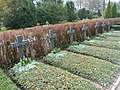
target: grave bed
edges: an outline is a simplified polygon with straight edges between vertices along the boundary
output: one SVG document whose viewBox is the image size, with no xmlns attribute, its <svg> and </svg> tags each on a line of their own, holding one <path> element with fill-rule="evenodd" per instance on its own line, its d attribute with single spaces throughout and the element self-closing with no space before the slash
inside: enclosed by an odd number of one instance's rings
<svg viewBox="0 0 120 90">
<path fill-rule="evenodd" d="M 88 41 L 84 41 L 82 44 L 84 44 L 92 46 L 96 46 L 108 48 L 113 49 L 120 50 L 120 41 L 116 42 L 117 41 L 106 41 L 102 40 L 104 41 L 98 40 L 92 40 Z"/>
<path fill-rule="evenodd" d="M 114 50 L 112 49 L 99 47 L 93 46 L 83 45 L 81 44 L 77 46 L 70 46 L 68 49 L 68 50 L 73 52 L 82 54 L 96 57 L 97 58 L 105 60 L 111 62 L 115 64 L 120 64 L 120 51 L 118 50 Z"/>
<path fill-rule="evenodd" d="M 44 59 L 44 61 L 50 64 L 63 69 L 82 77 L 86 78 L 98 83 L 99 84 L 103 86 L 105 86 L 113 82 L 113 78 L 116 77 L 117 74 L 115 73 L 117 72 L 119 68 L 111 63 L 109 62 L 104 61 L 97 58 L 91 57 L 92 56 L 87 56 L 83 55 L 70 52 L 66 51 L 62 51 L 64 52 L 68 53 L 67 54 L 63 56 L 59 56 L 54 54 L 48 54 Z"/>
<path fill-rule="evenodd" d="M 20 64 L 15 65 L 11 70 L 10 68 L 10 77 L 14 80 L 15 80 L 17 84 L 18 84 L 25 90 L 79 90 L 77 89 L 82 90 L 97 90 L 97 88 L 87 80 L 86 80 L 82 78 L 72 74 L 68 72 L 58 68 L 51 66 L 41 63 L 35 62 L 35 61 L 31 63 L 34 63 L 35 67 L 30 69 L 26 71 L 22 71 L 20 70 L 19 72 L 20 66 Z"/>
<path fill-rule="evenodd" d="M 3 73 L 2 69 L 0 69 L 0 90 L 21 90 L 19 89 L 18 89 L 16 85 Z"/>
<path fill-rule="evenodd" d="M 99 40 L 112 41 L 120 41 L 120 37 L 116 37 L 110 36 L 105 35 L 105 38 L 99 37 L 95 37 L 94 40 Z"/>
<path fill-rule="evenodd" d="M 120 37 L 120 31 L 112 31 L 108 33 L 103 33 L 107 36 L 118 37 Z"/>
</svg>

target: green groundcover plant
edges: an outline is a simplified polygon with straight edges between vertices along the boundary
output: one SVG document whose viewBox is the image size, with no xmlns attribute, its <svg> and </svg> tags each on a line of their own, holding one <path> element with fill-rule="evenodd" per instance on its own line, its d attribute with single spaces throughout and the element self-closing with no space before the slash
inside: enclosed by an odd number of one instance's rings
<svg viewBox="0 0 120 90">
<path fill-rule="evenodd" d="M 79 54 L 71 53 L 73 52 L 61 51 L 64 53 L 66 52 L 67 54 L 66 55 L 57 57 L 54 54 L 54 58 L 53 55 L 49 54 L 44 58 L 45 62 L 49 63 L 50 64 L 63 69 L 75 74 L 79 76 L 81 76 L 85 78 L 89 79 L 93 81 L 95 81 L 100 84 L 104 86 L 107 84 L 110 84 L 108 83 L 112 82 L 113 79 L 115 75 L 116 71 L 118 71 L 118 67 L 109 62 L 105 61 L 89 56 L 87 56 Z"/>
<path fill-rule="evenodd" d="M 108 48 L 113 49 L 120 50 L 120 41 L 116 42 L 117 41 L 106 41 L 102 40 L 104 41 L 98 40 L 93 40 L 89 41 L 86 41 L 81 44 L 84 44 L 92 46 L 96 46 Z"/>
<path fill-rule="evenodd" d="M 109 33 L 105 33 L 106 36 L 119 37 L 120 37 L 120 31 L 112 31 Z"/>
<path fill-rule="evenodd" d="M 32 61 L 31 64 L 34 65 L 35 65 L 35 67 L 25 71 L 21 72 L 20 71 L 19 73 L 20 63 L 15 65 L 11 70 L 10 68 L 10 77 L 14 80 L 15 80 L 17 84 L 18 84 L 25 90 L 97 90 L 97 88 L 92 84 L 88 81 L 82 78 L 72 74 L 68 72 L 58 68 L 51 66 L 41 63 L 35 62 L 37 61 Z M 27 66 L 26 64 L 25 68 Z"/>
<path fill-rule="evenodd" d="M 95 40 L 100 40 L 113 41 L 120 41 L 120 37 L 115 37 L 106 35 L 105 34 L 105 38 L 101 37 L 97 37 L 93 39 Z M 100 35 L 104 36 L 103 34 Z"/>
<path fill-rule="evenodd" d="M 70 51 L 78 53 L 87 55 L 96 57 L 97 58 L 98 58 L 111 62 L 115 64 L 120 64 L 120 51 L 119 50 L 115 50 L 107 48 L 98 47 L 94 46 L 80 45 L 78 46 L 74 47 L 76 46 L 71 46 L 67 49 Z M 84 46 L 80 48 L 79 49 L 80 46 Z"/>
<path fill-rule="evenodd" d="M 19 89 L 18 89 L 16 85 L 3 73 L 2 69 L 0 69 L 0 90 L 21 90 Z"/>
</svg>

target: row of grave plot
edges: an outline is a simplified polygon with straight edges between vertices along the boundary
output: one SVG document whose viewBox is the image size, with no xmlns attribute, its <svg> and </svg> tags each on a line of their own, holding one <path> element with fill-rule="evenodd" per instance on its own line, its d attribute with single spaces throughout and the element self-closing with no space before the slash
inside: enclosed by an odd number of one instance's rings
<svg viewBox="0 0 120 90">
<path fill-rule="evenodd" d="M 20 63 L 16 64 L 14 67 L 9 70 L 10 74 L 9 75 L 13 81 L 14 80 L 18 85 L 20 85 L 23 90 L 97 90 L 98 88 L 89 81 L 78 76 L 70 73 L 69 72 L 53 66 L 47 65 L 46 64 L 34 61 L 32 61 L 32 62 L 28 64 L 25 66 L 24 66 Z M 112 75 L 113 77 L 112 73 L 113 73 L 118 70 L 118 67 L 114 66 L 115 65 L 110 64 L 111 66 L 112 67 L 108 69 L 110 70 L 112 69 L 111 77 Z M 5 88 L 4 90 L 6 90 Z"/>
<path fill-rule="evenodd" d="M 108 33 L 104 33 L 103 35 L 107 37 L 107 36 L 116 37 L 120 37 L 120 31 L 112 31 Z"/>
<path fill-rule="evenodd" d="M 16 35 L 22 35 L 23 38 L 28 40 L 31 41 L 31 38 L 34 38 L 33 42 L 29 42 L 24 48 L 26 56 L 32 57 L 45 55 L 49 53 L 50 49 L 50 46 L 48 38 L 46 41 L 46 39 L 48 35 L 48 31 L 51 30 L 56 34 L 55 41 L 55 45 L 56 47 L 60 47 L 61 49 L 65 48 L 70 45 L 70 37 L 67 33 L 67 30 L 68 32 L 71 25 L 75 31 L 74 36 L 74 40 L 79 41 L 83 41 L 83 30 L 82 32 L 83 24 L 84 24 L 88 27 L 87 30 L 87 36 L 93 37 L 95 34 L 95 25 L 97 21 L 99 25 L 98 30 L 98 32 L 102 33 L 102 28 L 101 26 L 103 22 L 102 18 L 101 20 L 91 20 L 76 22 L 69 23 L 63 24 L 51 25 L 44 27 L 39 26 L 35 27 L 29 28 L 18 30 L 13 30 L 4 32 L 0 32 L 0 66 L 13 62 L 18 61 L 19 57 L 18 51 L 17 49 L 13 49 L 10 44 L 16 41 Z M 120 18 L 117 18 L 113 19 L 106 19 L 104 20 L 105 26 L 105 31 L 107 31 L 108 27 L 108 21 L 110 21 L 111 25 L 116 24 L 116 22 L 120 21 Z"/>
<path fill-rule="evenodd" d="M 79 44 L 81 45 L 70 46 L 68 49 L 68 50 L 73 52 L 82 54 L 91 56 L 101 59 L 111 62 L 115 64 L 120 64 L 120 51 L 119 50 L 115 50 L 107 48 L 92 46 L 85 45 Z"/>
<path fill-rule="evenodd" d="M 0 71 L 0 90 L 19 90 L 21 89 L 17 88 L 17 86 L 6 76 L 3 72 L 1 68 Z"/>
<path fill-rule="evenodd" d="M 112 41 L 119 41 L 120 39 L 120 37 L 110 36 L 111 35 L 99 34 L 101 35 L 97 35 L 99 36 L 93 39 L 97 40 L 101 40 Z"/>
<path fill-rule="evenodd" d="M 120 50 L 120 31 L 114 31 L 114 32 L 113 31 L 109 33 L 100 34 L 99 37 L 97 37 L 97 39 L 96 38 L 92 40 L 89 40 L 89 41 L 86 40 L 86 41 L 82 42 L 82 44 L 85 44 L 85 45 L 90 45 L 90 46 L 99 46 L 99 47 L 105 47 L 105 48 L 109 48 L 110 49 Z M 98 39 L 99 38 L 99 39 Z"/>
<path fill-rule="evenodd" d="M 89 41 L 85 41 L 81 43 L 83 44 L 91 46 L 94 46 L 103 47 L 111 49 L 120 50 L 120 42 L 118 41 L 113 41 L 99 40 L 91 40 Z"/>
<path fill-rule="evenodd" d="M 117 72 L 119 69 L 119 67 L 109 62 L 101 60 L 101 59 L 96 58 L 89 56 L 82 55 L 67 51 L 62 51 L 60 52 L 55 54 L 53 53 L 48 54 L 44 59 L 45 62 L 57 67 L 61 68 L 70 72 L 76 75 L 83 77 L 92 81 L 100 85 L 104 88 L 105 87 L 114 81 L 115 77 L 117 78 Z"/>
</svg>

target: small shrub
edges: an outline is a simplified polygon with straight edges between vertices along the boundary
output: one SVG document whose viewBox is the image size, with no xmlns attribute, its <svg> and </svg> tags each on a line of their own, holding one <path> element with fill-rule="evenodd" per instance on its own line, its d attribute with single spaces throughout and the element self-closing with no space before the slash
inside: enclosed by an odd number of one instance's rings
<svg viewBox="0 0 120 90">
<path fill-rule="evenodd" d="M 55 54 L 60 52 L 60 48 L 54 48 L 52 52 L 53 53 Z"/>
<path fill-rule="evenodd" d="M 72 46 L 79 45 L 79 42 L 75 41 L 71 44 L 74 45 Z"/>
</svg>

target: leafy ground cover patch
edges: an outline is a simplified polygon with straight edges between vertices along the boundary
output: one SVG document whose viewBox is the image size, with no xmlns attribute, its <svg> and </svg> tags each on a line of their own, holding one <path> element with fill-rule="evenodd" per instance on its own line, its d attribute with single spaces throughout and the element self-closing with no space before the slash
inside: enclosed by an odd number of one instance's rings
<svg viewBox="0 0 120 90">
<path fill-rule="evenodd" d="M 30 63 L 35 66 L 35 67 L 25 71 L 21 72 L 19 70 L 21 66 L 20 67 L 20 63 L 15 65 L 14 67 L 10 69 L 10 77 L 14 80 L 15 80 L 17 84 L 18 84 L 25 90 L 97 90 L 97 88 L 92 84 L 88 81 L 80 77 L 63 70 L 55 67 L 33 61 L 33 62 Z M 113 71 L 115 69 L 117 69 L 113 67 Z"/>
<path fill-rule="evenodd" d="M 120 41 L 116 42 L 117 41 L 106 41 L 102 40 L 104 41 L 98 40 L 89 40 L 91 41 L 86 41 L 81 44 L 84 44 L 92 46 L 96 46 L 108 48 L 113 49 L 120 50 Z"/>
<path fill-rule="evenodd" d="M 93 81 L 95 81 L 100 84 L 104 86 L 107 84 L 110 84 L 108 83 L 112 82 L 113 79 L 115 75 L 116 71 L 118 71 L 118 67 L 111 63 L 106 61 L 100 60 L 100 59 L 89 56 L 87 56 L 83 55 L 70 52 L 64 51 L 62 52 L 64 53 L 66 52 L 67 54 L 63 56 L 59 56 L 58 58 L 58 54 L 56 58 L 55 54 L 53 55 L 54 54 L 49 54 L 44 58 L 45 62 L 49 63 L 50 64 L 63 69 L 75 74 L 79 76 L 81 76 L 85 78 L 89 79 Z"/>
<path fill-rule="evenodd" d="M 120 37 L 116 37 L 110 36 L 105 38 L 97 37 L 93 39 L 97 40 L 101 40 L 112 41 L 120 41 Z"/>
<path fill-rule="evenodd" d="M 21 90 L 19 89 L 18 89 L 16 85 L 5 75 L 1 69 L 0 70 L 0 90 Z"/>
<path fill-rule="evenodd" d="M 108 33 L 103 33 L 107 36 L 118 37 L 120 37 L 120 31 L 112 31 Z"/>
<path fill-rule="evenodd" d="M 87 55 L 96 57 L 104 60 L 109 61 L 115 64 L 120 64 L 120 51 L 118 50 L 116 50 L 105 48 L 93 46 L 83 45 L 79 45 L 78 47 L 82 46 L 82 48 L 75 48 L 78 46 L 71 46 L 67 49 L 70 51 L 78 53 Z"/>
</svg>

